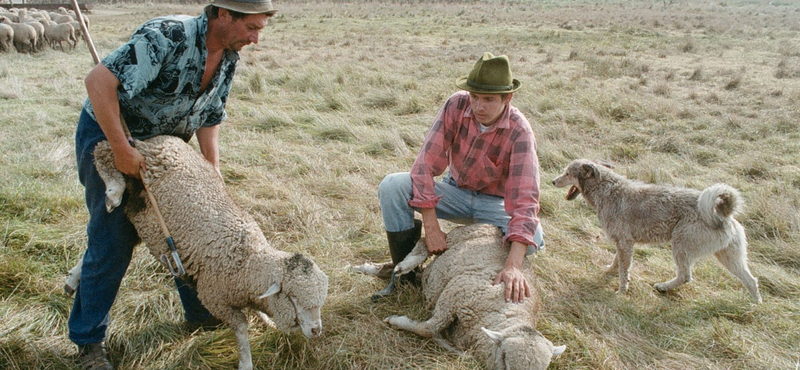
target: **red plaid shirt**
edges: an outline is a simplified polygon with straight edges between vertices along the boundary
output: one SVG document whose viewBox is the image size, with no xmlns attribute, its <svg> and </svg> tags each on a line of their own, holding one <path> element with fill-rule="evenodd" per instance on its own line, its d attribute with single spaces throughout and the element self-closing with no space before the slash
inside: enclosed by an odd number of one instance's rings
<svg viewBox="0 0 800 370">
<path fill-rule="evenodd" d="M 509 104 L 495 124 L 482 134 L 480 124 L 473 118 L 468 91 L 460 91 L 451 96 L 440 111 L 427 135 L 411 170 L 414 197 L 408 202 L 412 207 L 434 208 L 440 199 L 434 192 L 434 177 L 442 174 L 448 168 L 458 187 L 504 198 L 506 211 L 511 217 L 504 241 L 517 241 L 527 245 L 534 245 L 533 236 L 538 224 L 540 174 L 535 137 L 528 121 L 520 111 Z"/>
</svg>

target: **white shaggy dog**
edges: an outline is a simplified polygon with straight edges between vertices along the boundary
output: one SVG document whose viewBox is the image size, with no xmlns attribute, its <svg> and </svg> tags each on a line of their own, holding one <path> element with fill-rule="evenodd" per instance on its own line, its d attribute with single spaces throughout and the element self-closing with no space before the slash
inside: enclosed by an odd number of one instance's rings
<svg viewBox="0 0 800 370">
<path fill-rule="evenodd" d="M 571 186 L 566 198 L 573 201 L 580 193 L 596 211 L 602 228 L 609 239 L 616 244 L 617 250 L 608 272 L 619 271 L 619 292 L 626 292 L 629 285 L 634 243 L 672 242 L 672 253 L 677 267 L 676 278 L 653 286 L 663 293 L 692 280 L 691 270 L 696 261 L 705 256 L 712 254 L 735 276 L 742 282 L 749 292 L 752 300 L 758 303 L 762 302 L 757 281 L 747 267 L 747 243 L 744 228 L 732 217 L 737 213 L 743 202 L 737 190 L 725 184 L 715 184 L 701 191 L 693 189 L 659 186 L 630 180 L 614 172 L 606 165 L 580 158 L 571 162 L 560 176 L 552 182 L 557 188 Z"/>
</svg>

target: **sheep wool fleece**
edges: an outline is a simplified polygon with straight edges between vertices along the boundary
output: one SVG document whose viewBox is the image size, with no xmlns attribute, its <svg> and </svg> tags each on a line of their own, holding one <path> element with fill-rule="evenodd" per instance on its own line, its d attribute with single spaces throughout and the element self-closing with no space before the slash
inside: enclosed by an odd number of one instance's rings
<svg viewBox="0 0 800 370">
<path fill-rule="evenodd" d="M 321 335 L 320 309 L 327 295 L 327 277 L 314 262 L 298 253 L 284 252 L 271 247 L 253 217 L 236 205 L 228 194 L 223 180 L 212 166 L 195 150 L 181 139 L 173 136 L 157 136 L 143 141 L 136 141 L 136 148 L 144 155 L 147 168 L 143 180 L 156 201 L 175 244 L 187 273 L 196 284 L 199 299 L 212 314 L 233 328 L 240 346 L 240 369 L 252 369 L 247 332 L 247 320 L 242 309 L 247 307 L 270 317 L 276 328 L 283 331 L 301 329 L 308 338 Z M 126 214 L 153 255 L 157 257 L 169 251 L 152 206 L 138 181 L 129 181 L 126 187 L 131 196 L 125 207 Z M 96 166 L 108 189 L 107 194 L 124 181 L 114 166 L 113 154 L 107 142 L 98 143 L 94 153 Z"/>
<path fill-rule="evenodd" d="M 563 352 L 563 347 L 556 347 L 539 332 L 535 328 L 540 301 L 536 287 L 536 279 L 529 262 L 525 259 L 522 270 L 531 287 L 531 297 L 519 304 L 504 301 L 504 284 L 492 285 L 494 279 L 502 270 L 508 256 L 508 248 L 502 246 L 503 234 L 498 227 L 486 224 L 473 224 L 452 229 L 447 236 L 448 249 L 426 266 L 422 274 L 423 291 L 429 309 L 433 310 L 432 317 L 425 322 L 416 322 L 404 316 L 391 316 L 385 320 L 394 327 L 411 331 L 426 337 L 433 337 L 440 333 L 461 350 L 474 349 L 483 356 L 489 369 L 546 369 L 553 356 Z M 420 265 L 428 253 L 423 239 L 397 268 L 407 270 L 413 266 L 405 266 L 406 260 Z"/>
</svg>

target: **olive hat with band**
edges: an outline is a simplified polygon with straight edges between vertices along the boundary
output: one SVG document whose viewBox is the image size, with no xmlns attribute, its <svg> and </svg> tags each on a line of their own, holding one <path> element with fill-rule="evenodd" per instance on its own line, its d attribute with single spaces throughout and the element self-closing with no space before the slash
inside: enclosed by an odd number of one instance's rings
<svg viewBox="0 0 800 370">
<path fill-rule="evenodd" d="M 470 74 L 456 79 L 456 86 L 460 89 L 480 94 L 505 94 L 512 93 L 519 89 L 521 84 L 519 80 L 513 78 L 510 70 L 508 57 L 504 55 L 495 56 L 491 53 L 485 52 L 482 56 L 475 64 Z"/>
</svg>

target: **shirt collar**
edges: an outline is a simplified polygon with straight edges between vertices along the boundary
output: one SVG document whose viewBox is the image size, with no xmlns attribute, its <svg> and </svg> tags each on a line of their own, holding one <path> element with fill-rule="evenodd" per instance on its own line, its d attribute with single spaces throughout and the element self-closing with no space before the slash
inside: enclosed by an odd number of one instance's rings
<svg viewBox="0 0 800 370">
<path fill-rule="evenodd" d="M 511 106 L 509 102 L 505 107 L 503 112 L 500 116 L 496 123 L 489 127 L 490 128 L 486 131 L 490 131 L 494 128 L 506 129 L 510 128 L 510 124 Z M 469 118 L 472 122 L 473 112 L 470 105 L 464 113 L 464 117 Z M 477 125 L 481 125 L 477 121 L 473 121 Z"/>
</svg>

